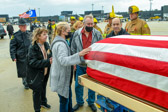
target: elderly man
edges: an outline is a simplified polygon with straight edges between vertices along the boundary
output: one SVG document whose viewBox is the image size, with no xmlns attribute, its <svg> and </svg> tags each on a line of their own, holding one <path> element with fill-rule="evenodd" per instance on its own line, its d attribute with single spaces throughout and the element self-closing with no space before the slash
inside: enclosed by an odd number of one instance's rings
<svg viewBox="0 0 168 112">
<path fill-rule="evenodd" d="M 26 79 L 27 69 L 26 71 L 27 65 L 27 57 L 26 57 L 28 53 L 28 49 L 31 43 L 30 34 L 31 33 L 27 31 L 27 29 L 26 20 L 22 18 L 19 21 L 19 28 L 20 30 L 13 34 L 12 38 L 11 36 L 10 47 L 10 55 L 13 61 L 16 62 L 17 69 L 17 73 L 19 78 L 22 78 L 23 84 L 25 88 L 25 89 L 29 89 Z"/>
<path fill-rule="evenodd" d="M 79 52 L 88 47 L 92 44 L 100 40 L 102 40 L 102 36 L 100 32 L 94 28 L 92 27 L 94 26 L 93 17 L 92 15 L 86 15 L 84 18 L 84 26 L 78 30 L 74 33 L 72 41 L 71 48 L 73 54 Z M 76 100 L 77 104 L 73 107 L 74 111 L 78 110 L 79 108 L 79 107 L 83 106 L 84 102 L 83 97 L 83 86 L 81 86 L 78 82 L 78 76 L 85 74 L 86 74 L 86 68 L 87 66 L 83 57 L 81 58 L 82 62 L 82 63 L 78 65 L 76 65 L 76 79 L 75 86 Z M 95 99 L 95 92 L 89 89 L 88 92 L 88 97 L 87 101 L 89 106 L 92 110 L 94 112 L 98 111 L 97 110 L 96 106 L 94 105 Z"/>
<path fill-rule="evenodd" d="M 113 36 L 122 35 L 126 35 L 130 34 L 126 32 L 122 27 L 122 21 L 118 18 L 114 18 L 112 21 L 112 26 L 113 30 L 109 35 L 108 34 L 106 38 L 112 37 Z"/>
</svg>

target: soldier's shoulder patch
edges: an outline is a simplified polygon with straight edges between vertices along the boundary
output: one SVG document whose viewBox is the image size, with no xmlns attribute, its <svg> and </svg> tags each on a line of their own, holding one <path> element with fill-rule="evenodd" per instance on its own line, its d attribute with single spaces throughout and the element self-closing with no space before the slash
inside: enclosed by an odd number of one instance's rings
<svg viewBox="0 0 168 112">
<path fill-rule="evenodd" d="M 12 35 L 11 38 L 12 41 L 14 39 L 14 35 Z"/>
<path fill-rule="evenodd" d="M 148 26 L 148 24 L 145 24 L 144 27 L 147 28 Z"/>
</svg>

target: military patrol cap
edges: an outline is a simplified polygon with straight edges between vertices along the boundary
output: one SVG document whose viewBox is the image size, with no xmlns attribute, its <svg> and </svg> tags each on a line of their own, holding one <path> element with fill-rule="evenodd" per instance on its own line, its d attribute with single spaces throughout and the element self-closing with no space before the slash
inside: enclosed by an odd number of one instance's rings
<svg viewBox="0 0 168 112">
<path fill-rule="evenodd" d="M 47 21 L 51 21 L 51 19 L 50 19 Z"/>
<path fill-rule="evenodd" d="M 24 18 L 20 18 L 19 20 L 19 24 L 17 25 L 26 25 L 26 21 L 27 22 Z"/>
</svg>

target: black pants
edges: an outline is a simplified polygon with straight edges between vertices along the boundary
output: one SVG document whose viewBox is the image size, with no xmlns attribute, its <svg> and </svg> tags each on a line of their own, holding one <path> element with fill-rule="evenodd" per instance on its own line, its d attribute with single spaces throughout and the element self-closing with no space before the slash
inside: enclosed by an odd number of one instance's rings
<svg viewBox="0 0 168 112">
<path fill-rule="evenodd" d="M 11 32 L 9 33 L 8 31 L 9 39 L 11 39 L 11 36 L 14 34 Z"/>
<path fill-rule="evenodd" d="M 47 74 L 44 78 L 43 82 L 42 83 L 41 87 L 38 88 L 40 89 L 33 90 L 33 100 L 34 110 L 36 111 L 40 111 L 41 105 L 42 104 L 43 104 L 47 103 L 46 92 L 46 88 L 49 75 Z"/>
</svg>

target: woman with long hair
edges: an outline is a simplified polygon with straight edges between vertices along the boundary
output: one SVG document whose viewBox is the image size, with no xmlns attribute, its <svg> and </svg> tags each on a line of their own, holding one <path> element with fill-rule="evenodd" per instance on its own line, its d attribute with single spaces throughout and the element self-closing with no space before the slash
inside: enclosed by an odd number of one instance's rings
<svg viewBox="0 0 168 112">
<path fill-rule="evenodd" d="M 71 55 L 70 48 L 66 40 L 68 38 L 71 36 L 70 31 L 70 25 L 66 22 L 60 22 L 57 26 L 57 35 L 54 39 L 51 45 L 52 55 L 53 59 L 53 63 L 52 63 L 50 72 L 51 84 L 50 82 L 51 89 L 53 92 L 57 92 L 59 97 L 60 103 L 60 112 L 73 112 L 72 105 L 72 97 L 71 86 L 72 80 L 71 69 L 71 65 L 81 63 L 81 59 L 80 58 L 86 54 L 91 50 L 91 48 L 87 48 L 78 53 Z"/>
<path fill-rule="evenodd" d="M 34 108 L 35 112 L 40 112 L 40 110 L 41 106 L 48 109 L 50 108 L 50 105 L 47 104 L 46 91 L 46 87 L 49 75 L 50 67 L 52 61 L 49 44 L 46 41 L 48 37 L 48 33 L 47 29 L 43 28 L 38 28 L 34 30 L 32 40 L 32 45 L 30 46 L 27 58 L 28 60 L 28 70 L 27 79 L 29 87 L 33 90 L 33 100 Z"/>
</svg>

